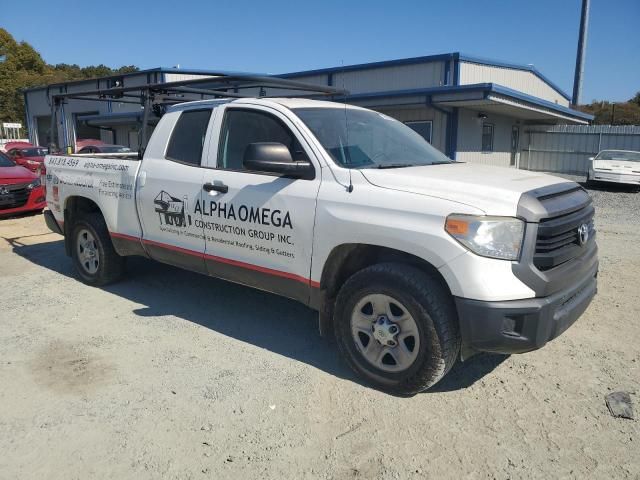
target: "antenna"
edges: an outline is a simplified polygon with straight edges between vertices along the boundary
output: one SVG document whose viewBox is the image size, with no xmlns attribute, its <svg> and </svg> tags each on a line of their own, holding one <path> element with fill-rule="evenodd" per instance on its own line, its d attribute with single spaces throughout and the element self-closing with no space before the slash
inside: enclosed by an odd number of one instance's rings
<svg viewBox="0 0 640 480">
<path fill-rule="evenodd" d="M 345 121 L 345 130 L 346 136 L 345 141 L 345 145 L 348 149 L 349 143 L 349 131 L 347 111 L 347 102 L 346 104 L 347 95 L 345 87 L 344 61 L 344 60 L 342 60 L 342 65 L 343 69 L 342 76 L 342 83 L 344 94 L 343 98 Z M 351 163 L 351 159 L 349 157 L 349 184 L 347 188 L 347 193 L 353 193 L 352 172 Z"/>
</svg>

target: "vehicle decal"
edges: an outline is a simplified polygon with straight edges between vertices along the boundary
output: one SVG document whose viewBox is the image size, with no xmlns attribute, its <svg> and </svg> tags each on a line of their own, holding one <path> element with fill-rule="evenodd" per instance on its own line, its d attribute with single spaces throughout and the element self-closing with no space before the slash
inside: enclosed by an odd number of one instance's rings
<svg viewBox="0 0 640 480">
<path fill-rule="evenodd" d="M 191 216 L 184 213 L 188 204 L 188 200 L 186 195 L 182 200 L 171 195 L 163 190 L 154 198 L 155 210 L 159 214 L 160 225 L 168 225 L 180 227 L 187 225 L 187 219 L 190 226 L 192 223 Z"/>
</svg>

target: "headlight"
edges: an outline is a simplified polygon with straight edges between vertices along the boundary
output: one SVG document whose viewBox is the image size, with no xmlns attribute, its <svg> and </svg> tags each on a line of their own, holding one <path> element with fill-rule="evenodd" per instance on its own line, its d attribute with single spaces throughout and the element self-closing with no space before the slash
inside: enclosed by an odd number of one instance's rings
<svg viewBox="0 0 640 480">
<path fill-rule="evenodd" d="M 33 160 L 26 160 L 26 163 L 30 165 L 39 165 L 40 163 L 40 162 Z"/>
<path fill-rule="evenodd" d="M 28 191 L 29 190 L 33 190 L 33 189 L 38 187 L 41 185 L 41 181 L 40 179 L 36 179 L 27 186 Z"/>
<path fill-rule="evenodd" d="M 524 232 L 524 222 L 518 218 L 508 217 L 474 216 L 458 214 L 448 215 L 445 225 L 445 230 L 462 245 L 478 255 L 492 258 L 508 260 L 518 260 L 520 255 Z"/>
</svg>

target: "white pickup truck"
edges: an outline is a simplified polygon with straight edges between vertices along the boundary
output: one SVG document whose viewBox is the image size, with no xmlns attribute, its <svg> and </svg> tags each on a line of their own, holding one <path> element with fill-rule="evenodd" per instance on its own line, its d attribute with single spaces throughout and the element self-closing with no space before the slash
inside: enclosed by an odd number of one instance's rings
<svg viewBox="0 0 640 480">
<path fill-rule="evenodd" d="M 257 98 L 196 101 L 173 106 L 161 117 L 141 160 L 131 156 L 47 156 L 46 161 L 47 225 L 65 236 L 66 253 L 72 257 L 82 282 L 101 286 L 122 276 L 127 256 L 138 255 L 292 298 L 318 311 L 321 333 L 335 335 L 339 350 L 353 369 L 379 388 L 408 395 L 431 387 L 447 373 L 458 358 L 464 359 L 479 351 L 514 353 L 535 350 L 563 332 L 585 311 L 595 294 L 598 265 L 591 197 L 578 184 L 544 174 L 452 162 L 404 124 L 375 111 L 323 101 L 302 99 Z"/>
</svg>

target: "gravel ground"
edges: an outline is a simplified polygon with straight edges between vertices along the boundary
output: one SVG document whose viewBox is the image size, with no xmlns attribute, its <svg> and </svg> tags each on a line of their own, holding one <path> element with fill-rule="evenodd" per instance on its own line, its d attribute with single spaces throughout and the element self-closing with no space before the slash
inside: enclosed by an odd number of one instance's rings
<svg viewBox="0 0 640 480">
<path fill-rule="evenodd" d="M 639 422 L 610 417 L 603 396 L 616 389 L 631 392 L 637 411 L 640 388 L 640 193 L 618 188 L 591 189 L 597 209 L 596 221 L 601 263 L 599 295 L 584 316 L 562 336 L 537 352 L 511 356 L 480 355 L 458 366 L 434 390 L 403 400 L 363 386 L 338 359 L 333 345 L 317 336 L 314 313 L 289 300 L 140 259 L 131 260 L 129 278 L 120 283 L 100 290 L 78 283 L 59 236 L 47 232 L 41 215 L 0 221 L 0 452 L 0 478 L 84 479 L 89 478 L 525 478 L 640 478 Z"/>
</svg>

